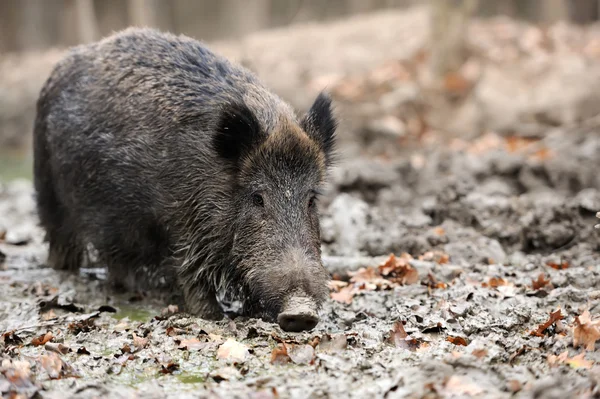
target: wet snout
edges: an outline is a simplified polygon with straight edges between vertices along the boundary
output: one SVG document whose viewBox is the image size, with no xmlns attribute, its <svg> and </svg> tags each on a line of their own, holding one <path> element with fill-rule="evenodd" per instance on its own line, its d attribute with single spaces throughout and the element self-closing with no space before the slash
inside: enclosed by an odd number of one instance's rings
<svg viewBox="0 0 600 399">
<path fill-rule="evenodd" d="M 308 330 L 312 330 L 318 323 L 317 306 L 314 300 L 308 297 L 300 295 L 292 295 L 286 302 L 282 312 L 278 315 L 277 322 L 284 331 L 297 332 Z"/>
</svg>

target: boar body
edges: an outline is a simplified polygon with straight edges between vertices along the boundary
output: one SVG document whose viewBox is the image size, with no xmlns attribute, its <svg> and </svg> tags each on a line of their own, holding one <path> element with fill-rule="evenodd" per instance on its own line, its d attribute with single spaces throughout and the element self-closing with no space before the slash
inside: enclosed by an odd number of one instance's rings
<svg viewBox="0 0 600 399">
<path fill-rule="evenodd" d="M 130 290 L 169 292 L 182 297 L 187 311 L 209 318 L 218 318 L 227 313 L 278 320 L 284 330 L 310 329 L 318 322 L 317 311 L 327 295 L 327 274 L 321 263 L 319 226 L 316 200 L 331 163 L 335 126 L 330 99 L 322 93 L 305 116 L 298 118 L 290 106 L 264 87 L 252 73 L 217 55 L 193 39 L 145 29 L 129 29 L 93 44 L 76 47 L 57 65 L 40 93 L 34 130 L 34 172 L 38 211 L 49 245 L 48 263 L 54 268 L 76 271 L 88 258 L 88 248 L 94 247 L 99 262 L 107 266 L 112 285 Z"/>
</svg>

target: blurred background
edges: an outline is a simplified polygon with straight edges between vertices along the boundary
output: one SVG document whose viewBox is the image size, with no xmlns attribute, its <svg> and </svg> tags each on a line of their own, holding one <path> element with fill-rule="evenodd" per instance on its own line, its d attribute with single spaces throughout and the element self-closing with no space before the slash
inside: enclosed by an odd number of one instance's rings
<svg viewBox="0 0 600 399">
<path fill-rule="evenodd" d="M 24 51 L 59 46 L 67 46 L 94 40 L 130 25 L 140 25 L 153 26 L 207 40 L 238 37 L 255 31 L 311 21 L 325 21 L 378 10 L 404 8 L 424 3 L 417 0 L 195 0 L 1 0 L 0 5 L 0 52 Z M 485 16 L 502 15 L 548 23 L 563 19 L 584 23 L 598 20 L 598 0 L 502 0 L 498 1 L 479 1 L 475 15 Z"/>
<path fill-rule="evenodd" d="M 428 140 L 435 131 L 469 140 L 488 132 L 534 135 L 544 129 L 545 124 L 556 125 L 586 118 L 595 113 L 595 68 L 588 66 L 599 54 L 598 27 L 600 0 L 504 0 L 500 1 L 444 0 L 131 0 L 0 0 L 0 178 L 29 177 L 31 168 L 30 141 L 35 102 L 41 86 L 67 47 L 96 40 L 131 25 L 150 26 L 191 36 L 209 43 L 215 50 L 255 71 L 272 89 L 303 111 L 319 90 L 326 87 L 332 91 L 343 117 L 342 141 L 346 140 L 348 154 L 371 149 L 376 155 L 390 151 L 390 142 L 406 149 L 407 142 Z M 563 76 L 548 83 L 545 79 L 552 74 Z M 560 92 L 566 79 L 570 84 L 566 93 Z"/>
</svg>

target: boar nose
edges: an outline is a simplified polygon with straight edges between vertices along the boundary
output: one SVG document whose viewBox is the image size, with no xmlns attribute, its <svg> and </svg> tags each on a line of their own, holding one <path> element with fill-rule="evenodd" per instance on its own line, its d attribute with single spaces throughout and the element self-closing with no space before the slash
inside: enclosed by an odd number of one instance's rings
<svg viewBox="0 0 600 399">
<path fill-rule="evenodd" d="M 298 332 L 307 330 L 311 330 L 317 325 L 319 320 L 317 315 L 315 303 L 312 299 L 304 297 L 292 297 L 287 302 L 282 312 L 278 315 L 277 322 L 284 331 L 293 332 Z"/>
</svg>

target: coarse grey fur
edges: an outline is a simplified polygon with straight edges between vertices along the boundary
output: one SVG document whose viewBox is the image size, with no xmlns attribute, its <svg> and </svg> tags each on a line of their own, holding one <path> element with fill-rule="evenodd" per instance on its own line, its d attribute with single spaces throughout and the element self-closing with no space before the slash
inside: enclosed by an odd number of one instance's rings
<svg viewBox="0 0 600 399">
<path fill-rule="evenodd" d="M 318 218 L 314 198 L 324 181 L 333 149 L 335 125 L 329 98 L 322 93 L 306 116 L 299 120 L 290 106 L 264 87 L 252 73 L 215 54 L 195 40 L 147 29 L 131 28 L 93 44 L 76 47 L 57 65 L 40 93 L 34 131 L 34 167 L 39 215 L 50 245 L 49 262 L 55 268 L 77 270 L 85 258 L 85 249 L 89 242 L 97 249 L 100 261 L 108 266 L 111 282 L 130 290 L 163 290 L 182 295 L 188 311 L 216 319 L 228 311 L 274 320 L 283 308 L 291 292 L 314 299 L 318 307 L 327 295 L 327 274 L 321 263 Z"/>
</svg>

